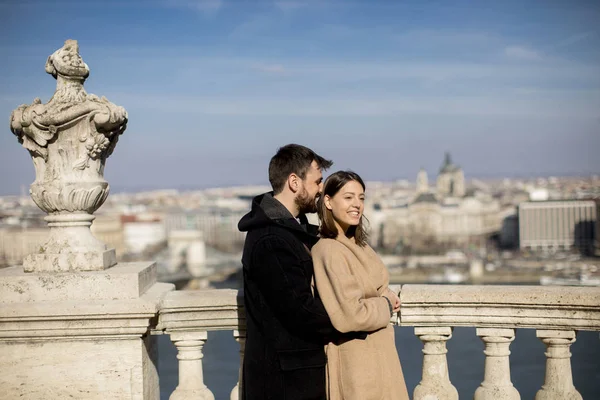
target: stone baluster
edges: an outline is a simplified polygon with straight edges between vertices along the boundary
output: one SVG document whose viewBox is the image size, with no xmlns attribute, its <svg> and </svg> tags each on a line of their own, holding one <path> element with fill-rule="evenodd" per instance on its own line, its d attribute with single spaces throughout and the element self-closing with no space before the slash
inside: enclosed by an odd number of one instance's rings
<svg viewBox="0 0 600 400">
<path fill-rule="evenodd" d="M 204 383 L 202 363 L 203 354 L 202 350 L 207 338 L 207 334 L 204 330 L 197 332 L 171 332 L 170 336 L 178 351 L 177 357 L 179 361 L 179 382 L 177 388 L 170 396 L 170 400 L 214 400 L 214 396 Z"/>
<path fill-rule="evenodd" d="M 512 384 L 510 374 L 509 355 L 511 354 L 509 349 L 510 343 L 515 339 L 515 329 L 482 328 L 477 328 L 476 333 L 482 340 L 485 345 L 484 354 L 486 355 L 485 364 L 485 373 L 483 382 L 477 389 L 474 396 L 474 400 L 520 400 L 520 395 L 516 389 Z"/>
<path fill-rule="evenodd" d="M 243 379 L 243 368 L 245 345 L 246 337 L 246 333 L 244 330 L 240 331 L 235 329 L 233 333 L 235 340 L 240 344 L 240 362 L 239 375 L 238 382 L 231 392 L 230 400 L 238 400 L 242 398 L 241 393 L 242 393 Z"/>
<path fill-rule="evenodd" d="M 537 392 L 535 400 L 553 400 L 557 399 L 580 400 L 583 398 L 573 385 L 570 356 L 570 345 L 576 341 L 576 331 L 542 330 L 536 330 L 536 336 L 541 339 L 547 347 L 545 354 L 547 358 L 546 365 L 545 381 L 543 387 Z"/>
<path fill-rule="evenodd" d="M 446 354 L 447 352 L 446 343 L 452 336 L 452 328 L 448 327 L 415 327 L 415 333 L 424 344 L 423 357 L 422 379 L 415 389 L 413 395 L 414 400 L 424 400 L 428 399 L 447 400 L 458 400 L 458 393 L 456 389 L 452 384 L 449 378 Z"/>
</svg>

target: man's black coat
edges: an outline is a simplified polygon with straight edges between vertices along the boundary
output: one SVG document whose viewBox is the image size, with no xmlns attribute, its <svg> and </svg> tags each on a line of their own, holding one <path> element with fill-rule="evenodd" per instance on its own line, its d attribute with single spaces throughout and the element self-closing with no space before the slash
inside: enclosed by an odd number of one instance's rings
<svg viewBox="0 0 600 400">
<path fill-rule="evenodd" d="M 309 250 L 317 240 L 316 227 L 308 224 L 304 216 L 300 216 L 301 224 L 290 213 L 270 192 L 254 198 L 252 205 L 252 210 L 240 220 L 238 228 L 247 233 L 242 259 L 244 283 L 244 299 L 247 333 L 243 370 L 243 400 L 320 400 L 326 398 L 325 370 L 326 360 L 324 345 L 332 338 L 340 335 L 333 327 L 318 294 L 311 291 L 313 265 Z"/>
</svg>

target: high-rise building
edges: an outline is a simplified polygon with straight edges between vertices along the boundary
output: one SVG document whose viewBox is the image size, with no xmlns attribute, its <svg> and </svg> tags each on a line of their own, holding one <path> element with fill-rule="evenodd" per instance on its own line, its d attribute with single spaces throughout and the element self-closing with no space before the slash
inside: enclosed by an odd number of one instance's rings
<svg viewBox="0 0 600 400">
<path fill-rule="evenodd" d="M 562 200 L 556 201 L 522 202 L 519 206 L 519 236 L 521 249 L 546 250 L 569 250 L 575 248 L 590 255 L 593 250 L 598 215 L 597 204 L 594 200 Z"/>
<path fill-rule="evenodd" d="M 595 255 L 599 257 L 600 257 L 600 200 L 596 200 L 596 214 L 595 235 L 595 241 L 594 245 Z"/>
</svg>

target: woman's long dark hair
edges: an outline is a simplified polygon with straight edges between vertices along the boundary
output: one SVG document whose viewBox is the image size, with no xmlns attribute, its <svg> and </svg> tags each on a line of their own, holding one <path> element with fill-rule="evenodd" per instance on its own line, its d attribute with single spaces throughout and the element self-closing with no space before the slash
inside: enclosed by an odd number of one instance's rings
<svg viewBox="0 0 600 400">
<path fill-rule="evenodd" d="M 320 236 L 324 238 L 335 238 L 339 233 L 333 217 L 332 211 L 326 208 L 324 201 L 325 195 L 332 197 L 339 192 L 340 189 L 349 182 L 354 181 L 358 182 L 365 191 L 365 184 L 361 177 L 357 174 L 351 171 L 337 171 L 329 176 L 324 183 L 323 195 L 319 198 L 317 210 L 319 218 L 321 222 L 320 231 Z M 363 222 L 366 218 L 362 214 L 358 226 L 351 226 L 345 236 L 351 237 L 353 236 L 357 244 L 363 247 L 367 244 L 368 235 Z"/>
</svg>

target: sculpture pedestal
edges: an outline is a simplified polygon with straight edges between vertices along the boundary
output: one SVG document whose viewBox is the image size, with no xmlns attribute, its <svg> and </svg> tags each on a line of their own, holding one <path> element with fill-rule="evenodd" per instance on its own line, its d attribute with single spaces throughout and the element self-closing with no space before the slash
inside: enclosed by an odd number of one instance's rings
<svg viewBox="0 0 600 400">
<path fill-rule="evenodd" d="M 172 284 L 156 283 L 156 267 L 154 263 L 124 263 L 103 271 L 54 273 L 26 273 L 19 266 L 0 270 L 0 355 L 0 385 L 6 398 L 47 399 L 81 398 L 92 399 L 159 399 L 159 392 L 155 338 L 149 334 L 155 323 L 159 305 L 164 295 L 174 289 Z"/>
<path fill-rule="evenodd" d="M 49 240 L 36 253 L 26 256 L 23 263 L 23 271 L 28 272 L 55 272 L 78 271 L 102 271 L 117 264 L 115 249 L 110 249 L 102 242 L 92 235 L 90 228 L 91 224 L 95 217 L 87 213 L 68 214 L 50 215 L 44 218 L 48 223 L 50 230 Z"/>
<path fill-rule="evenodd" d="M 61 254 L 62 253 L 46 254 L 39 253 L 26 256 L 24 260 L 24 271 L 31 272 L 39 272 L 66 271 L 70 271 L 73 265 L 80 265 L 89 262 L 94 268 L 90 270 L 102 270 L 108 266 L 109 267 L 116 264 L 116 253 L 114 249 L 110 249 L 102 251 L 96 252 L 73 253 L 73 252 Z"/>
</svg>

